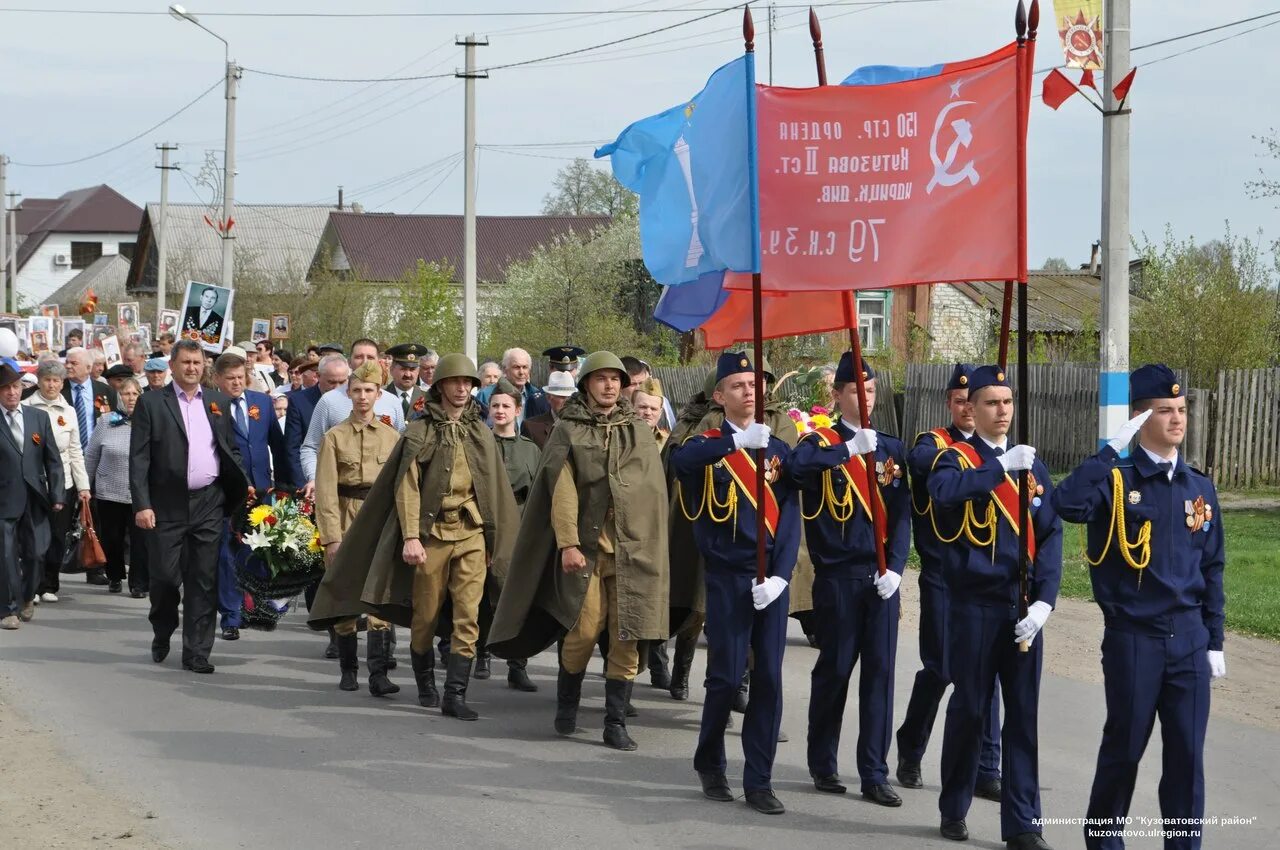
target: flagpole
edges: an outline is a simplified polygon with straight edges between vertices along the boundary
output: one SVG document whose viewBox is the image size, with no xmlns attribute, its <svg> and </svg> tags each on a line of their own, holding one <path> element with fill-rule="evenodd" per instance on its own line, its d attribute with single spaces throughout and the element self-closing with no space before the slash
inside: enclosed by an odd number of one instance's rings
<svg viewBox="0 0 1280 850">
<path fill-rule="evenodd" d="M 755 422 L 764 424 L 765 402 L 763 368 L 762 286 L 760 269 L 760 236 L 756 142 L 756 128 L 754 54 L 754 24 L 749 6 L 744 6 L 743 26 L 744 48 L 746 59 L 748 162 L 753 264 L 755 268 L 752 275 L 753 359 L 755 386 Z M 766 528 L 764 508 L 766 449 L 757 449 L 755 453 L 757 506 L 756 515 L 756 540 L 757 584 L 764 584 L 767 569 Z"/>
<path fill-rule="evenodd" d="M 854 292 L 846 290 L 842 294 L 843 309 L 848 330 L 859 409 L 860 426 L 865 429 L 870 429 L 870 421 L 867 409 L 866 380 L 862 367 L 863 360 L 860 336 L 858 332 L 858 311 Z M 871 515 L 876 553 L 878 575 L 882 576 L 888 571 L 884 543 L 885 532 L 884 519 L 876 509 L 877 482 L 875 468 L 875 452 L 862 455 L 867 477 L 868 509 Z M 809 29 L 813 44 L 819 86 L 827 86 L 827 75 L 825 63 L 825 53 L 819 21 L 815 10 L 811 7 L 809 11 Z"/>
</svg>

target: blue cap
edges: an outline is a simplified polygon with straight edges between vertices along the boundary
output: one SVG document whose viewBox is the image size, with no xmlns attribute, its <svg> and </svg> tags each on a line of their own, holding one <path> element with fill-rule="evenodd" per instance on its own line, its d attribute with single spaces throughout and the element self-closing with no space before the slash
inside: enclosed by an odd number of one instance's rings
<svg viewBox="0 0 1280 850">
<path fill-rule="evenodd" d="M 739 352 L 725 351 L 718 357 L 716 368 L 715 379 L 717 384 L 729 376 L 746 372 L 753 372 L 754 368 L 749 355 L 745 352 Z"/>
<path fill-rule="evenodd" d="M 1010 387 L 1005 370 L 997 365 L 976 366 L 969 375 L 968 386 L 971 398 L 979 390 L 990 386 Z"/>
<path fill-rule="evenodd" d="M 853 366 L 853 356 L 851 351 L 846 351 L 842 354 L 837 366 L 834 378 L 834 383 L 853 383 L 857 380 Z M 864 380 L 873 380 L 877 377 L 874 369 L 863 358 L 861 365 L 862 376 Z"/>
<path fill-rule="evenodd" d="M 1132 402 L 1156 398 L 1177 398 L 1185 396 L 1185 390 L 1172 370 L 1164 364 L 1148 364 L 1137 369 L 1130 375 L 1130 398 Z"/>
<path fill-rule="evenodd" d="M 168 361 L 162 357 L 153 357 L 146 360 L 144 364 L 144 372 L 160 372 L 167 371 L 169 367 Z"/>
<path fill-rule="evenodd" d="M 956 363 L 947 385 L 946 389 L 948 392 L 961 389 L 968 390 L 971 384 L 971 377 L 974 370 L 974 366 L 964 363 Z"/>
</svg>

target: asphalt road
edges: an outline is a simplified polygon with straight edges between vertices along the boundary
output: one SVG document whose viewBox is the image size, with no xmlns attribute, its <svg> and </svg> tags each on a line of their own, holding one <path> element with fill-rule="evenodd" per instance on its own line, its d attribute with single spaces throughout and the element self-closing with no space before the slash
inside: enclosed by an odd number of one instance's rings
<svg viewBox="0 0 1280 850">
<path fill-rule="evenodd" d="M 181 671 L 177 647 L 163 666 L 150 663 L 146 603 L 68 582 L 65 602 L 39 607 L 36 622 L 0 637 L 0 693 L 29 719 L 52 731 L 67 754 L 101 784 L 156 815 L 149 825 L 172 846 L 193 848 L 464 847 L 649 847 L 736 848 L 813 846 L 955 847 L 938 836 L 937 787 L 941 719 L 925 767 L 926 789 L 903 792 L 904 807 L 884 810 L 857 797 L 818 794 L 809 783 L 804 758 L 809 671 L 815 656 L 795 627 L 786 660 L 785 730 L 792 740 L 780 746 L 774 788 L 789 810 L 781 817 L 760 816 L 741 803 L 719 804 L 702 799 L 691 762 L 700 714 L 700 689 L 683 704 L 639 681 L 633 699 L 641 714 L 629 727 L 640 748 L 631 754 L 612 751 L 599 742 L 604 688 L 592 662 L 575 741 L 553 735 L 555 655 L 547 652 L 529 663 L 541 692 L 526 695 L 507 689 L 501 661 L 489 682 L 473 682 L 469 697 L 483 719 L 467 724 L 417 706 L 407 659 L 407 632 L 401 635 L 400 695 L 385 700 L 336 690 L 337 664 L 321 657 L 325 641 L 294 614 L 274 633 L 245 632 L 242 641 L 215 646 L 216 675 L 201 676 Z M 1206 761 L 1208 816 L 1252 818 L 1252 824 L 1208 827 L 1205 847 L 1272 848 L 1279 845 L 1280 735 L 1215 717 L 1210 724 Z M 1101 686 L 1045 675 L 1041 692 L 1041 774 L 1046 818 L 1079 818 L 1085 810 L 1103 718 Z M 1143 765 L 1131 815 L 1156 818 L 1160 749 L 1158 726 Z M 970 813 L 971 848 L 1000 847 L 998 805 L 978 799 Z M 896 717 L 900 721 L 917 663 L 914 632 L 903 631 L 898 659 Z M 1079 826 L 1049 824 L 1044 835 L 1057 848 L 1083 846 Z M 730 782 L 739 793 L 742 764 L 735 733 L 729 733 Z M 852 733 L 843 748 L 846 779 L 853 772 Z M 1158 838 L 1130 838 L 1128 847 L 1160 847 Z M 856 704 L 852 695 L 844 729 L 856 731 Z M 702 658 L 697 658 L 693 680 L 701 682 Z"/>
</svg>

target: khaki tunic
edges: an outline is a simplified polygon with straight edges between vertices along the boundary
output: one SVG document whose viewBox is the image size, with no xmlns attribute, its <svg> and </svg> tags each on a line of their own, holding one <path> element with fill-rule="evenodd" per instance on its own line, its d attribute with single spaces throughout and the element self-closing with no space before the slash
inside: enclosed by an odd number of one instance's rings
<svg viewBox="0 0 1280 850">
<path fill-rule="evenodd" d="M 351 417 L 327 432 L 323 438 L 317 458 L 315 493 L 315 517 L 321 545 L 339 542 L 359 511 L 364 497 L 355 495 L 374 482 L 398 441 L 400 436 L 397 430 L 375 418 L 369 424 L 363 424 Z"/>
</svg>

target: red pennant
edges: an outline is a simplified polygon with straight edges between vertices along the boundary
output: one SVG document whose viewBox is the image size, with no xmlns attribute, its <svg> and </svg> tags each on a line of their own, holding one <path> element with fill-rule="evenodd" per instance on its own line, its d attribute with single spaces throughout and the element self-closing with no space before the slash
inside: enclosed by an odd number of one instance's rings
<svg viewBox="0 0 1280 850">
<path fill-rule="evenodd" d="M 1094 75 L 1092 69 L 1083 69 L 1079 85 L 1081 87 L 1087 86 L 1097 91 Z"/>
<path fill-rule="evenodd" d="M 1137 68 L 1135 66 L 1113 89 L 1113 94 L 1116 100 L 1122 102 L 1126 99 L 1136 75 Z"/>
<path fill-rule="evenodd" d="M 1045 78 L 1043 82 L 1042 95 L 1045 104 L 1051 108 L 1056 110 L 1079 90 L 1059 69 L 1053 69 Z"/>
</svg>

